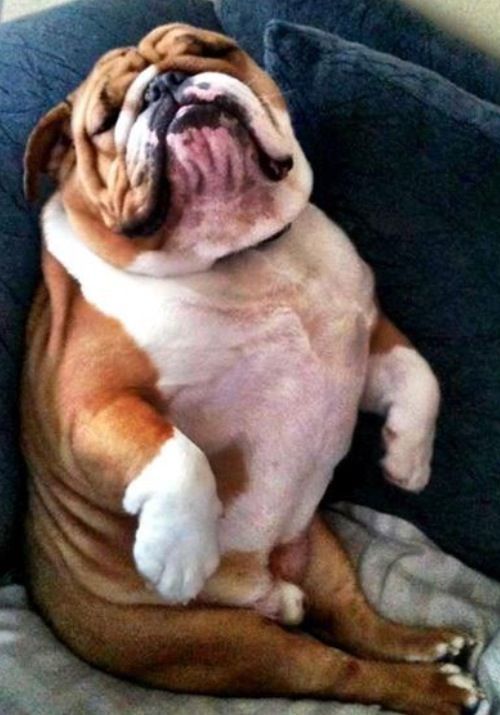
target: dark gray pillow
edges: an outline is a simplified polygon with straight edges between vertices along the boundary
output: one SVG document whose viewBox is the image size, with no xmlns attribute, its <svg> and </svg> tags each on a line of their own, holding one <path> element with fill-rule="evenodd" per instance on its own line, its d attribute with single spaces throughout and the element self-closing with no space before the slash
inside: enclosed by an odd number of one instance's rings
<svg viewBox="0 0 500 715">
<path fill-rule="evenodd" d="M 24 480 L 18 446 L 18 384 L 23 348 L 23 330 L 33 290 L 38 278 L 39 248 L 37 209 L 27 206 L 22 194 L 22 158 L 27 137 L 37 120 L 52 106 L 58 102 L 83 79 L 94 62 L 102 53 L 114 47 L 135 43 L 152 28 L 163 23 L 178 21 L 221 31 L 211 3 L 205 0 L 81 0 L 19 21 L 0 25 L 0 573 L 19 556 L 19 541 L 14 535 L 14 525 L 20 512 Z"/>
<path fill-rule="evenodd" d="M 346 229 L 375 272 L 383 308 L 429 360 L 442 384 L 443 398 L 431 483 L 420 496 L 402 492 L 384 481 L 376 464 L 380 456 L 380 424 L 376 418 L 362 418 L 350 455 L 334 481 L 333 497 L 354 501 L 413 520 L 447 551 L 498 579 L 500 574 L 500 109 L 464 91 L 430 71 L 317 30 L 275 21 L 269 24 L 265 38 L 265 65 L 287 96 L 298 136 L 315 170 L 314 201 Z"/>
<path fill-rule="evenodd" d="M 232 36 L 259 62 L 263 61 L 263 35 L 266 24 L 273 18 L 307 25 L 339 35 L 348 40 L 362 43 L 374 49 L 385 52 L 436 71 L 473 93 L 483 98 L 500 103 L 500 74 L 498 62 L 485 56 L 477 50 L 439 30 L 417 13 L 403 5 L 400 0 L 264 0 L 260 2 L 247 0 L 216 0 L 216 9 L 225 31 Z M 299 69 L 306 74 L 310 71 L 302 62 Z"/>
</svg>

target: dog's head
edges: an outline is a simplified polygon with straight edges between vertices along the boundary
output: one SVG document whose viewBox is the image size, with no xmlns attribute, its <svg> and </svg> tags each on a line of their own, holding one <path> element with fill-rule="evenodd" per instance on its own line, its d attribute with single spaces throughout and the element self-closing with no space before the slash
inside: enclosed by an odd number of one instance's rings
<svg viewBox="0 0 500 715">
<path fill-rule="evenodd" d="M 25 180 L 28 197 L 35 195 L 38 175 L 44 171 L 57 180 L 67 212 L 82 238 L 105 259 L 128 270 L 157 276 L 205 269 L 225 255 L 247 248 L 276 233 L 297 216 L 307 201 L 311 190 L 311 171 L 294 136 L 284 99 L 274 81 L 226 36 L 175 23 L 155 29 L 136 46 L 115 50 L 103 56 L 80 87 L 41 120 L 29 139 L 25 163 Z"/>
</svg>

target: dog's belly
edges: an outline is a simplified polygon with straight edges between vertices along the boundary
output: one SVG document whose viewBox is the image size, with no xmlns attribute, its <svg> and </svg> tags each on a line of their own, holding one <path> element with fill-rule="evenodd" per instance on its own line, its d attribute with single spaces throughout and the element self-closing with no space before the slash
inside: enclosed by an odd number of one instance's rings
<svg viewBox="0 0 500 715">
<path fill-rule="evenodd" d="M 331 478 L 333 469 L 349 448 L 365 377 L 370 330 L 375 316 L 371 277 L 350 245 L 340 244 L 337 234 L 331 244 L 322 224 L 315 243 L 314 220 L 324 216 L 315 211 L 309 218 L 308 240 L 300 239 L 298 252 L 292 236 L 281 243 L 247 255 L 222 268 L 208 291 L 205 284 L 201 292 L 211 298 L 206 302 L 186 298 L 175 304 L 176 325 L 181 326 L 184 339 L 167 340 L 168 351 L 156 357 L 156 366 L 162 366 L 159 383 L 170 419 L 206 452 L 213 467 L 225 509 L 219 532 L 223 551 L 270 550 L 274 545 L 292 540 L 306 528 Z"/>
<path fill-rule="evenodd" d="M 269 550 L 277 544 L 287 542 L 301 534 L 307 525 L 331 478 L 333 469 L 349 448 L 363 382 L 368 343 L 368 331 L 360 316 L 346 316 L 341 328 L 332 323 L 329 330 L 332 349 L 337 351 L 335 356 L 315 352 L 312 337 L 298 320 L 295 313 L 278 318 L 274 337 L 265 345 L 254 344 L 252 353 L 236 361 L 233 367 L 208 383 L 181 389 L 169 402 L 169 414 L 180 428 L 203 449 L 211 461 L 225 507 L 220 529 L 222 551 L 240 551 Z M 338 335 L 335 327 L 347 334 Z"/>
</svg>

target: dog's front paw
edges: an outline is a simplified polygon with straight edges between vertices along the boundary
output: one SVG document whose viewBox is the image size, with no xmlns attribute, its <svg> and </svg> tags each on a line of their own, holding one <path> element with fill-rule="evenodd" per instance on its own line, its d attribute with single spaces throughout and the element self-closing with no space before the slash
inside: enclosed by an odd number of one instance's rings
<svg viewBox="0 0 500 715">
<path fill-rule="evenodd" d="M 383 438 L 386 452 L 381 464 L 386 479 L 399 487 L 409 491 L 420 492 L 427 484 L 430 477 L 434 435 L 434 424 L 432 427 L 424 426 L 411 429 L 394 429 L 387 426 L 383 428 Z"/>
<path fill-rule="evenodd" d="M 215 479 L 207 459 L 200 449 L 180 432 L 175 431 L 173 437 L 165 443 L 159 453 L 129 486 L 126 491 L 123 504 L 126 511 L 131 514 L 138 514 L 139 520 L 133 552 L 137 569 L 156 589 L 167 602 L 185 604 L 198 595 L 207 579 L 214 573 L 219 564 L 219 552 L 217 540 L 217 524 L 222 508 L 216 492 Z"/>
</svg>

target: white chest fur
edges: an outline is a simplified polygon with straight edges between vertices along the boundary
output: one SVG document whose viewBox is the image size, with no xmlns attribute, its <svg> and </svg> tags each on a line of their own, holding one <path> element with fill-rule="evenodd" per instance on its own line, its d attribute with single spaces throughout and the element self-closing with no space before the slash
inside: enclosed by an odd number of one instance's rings
<svg viewBox="0 0 500 715">
<path fill-rule="evenodd" d="M 223 549 L 253 550 L 292 538 L 305 527 L 325 489 L 334 466 L 343 457 L 349 445 L 365 378 L 369 333 L 375 317 L 372 275 L 343 233 L 315 207 L 309 204 L 286 234 L 275 242 L 219 262 L 206 273 L 162 279 L 129 273 L 109 265 L 87 248 L 73 231 L 57 194 L 45 208 L 44 223 L 46 246 L 80 284 L 85 298 L 103 313 L 120 321 L 125 330 L 155 363 L 166 410 L 177 425 L 210 456 L 230 447 L 237 447 L 244 456 L 248 478 L 245 490 L 230 505 L 220 526 Z"/>
</svg>

